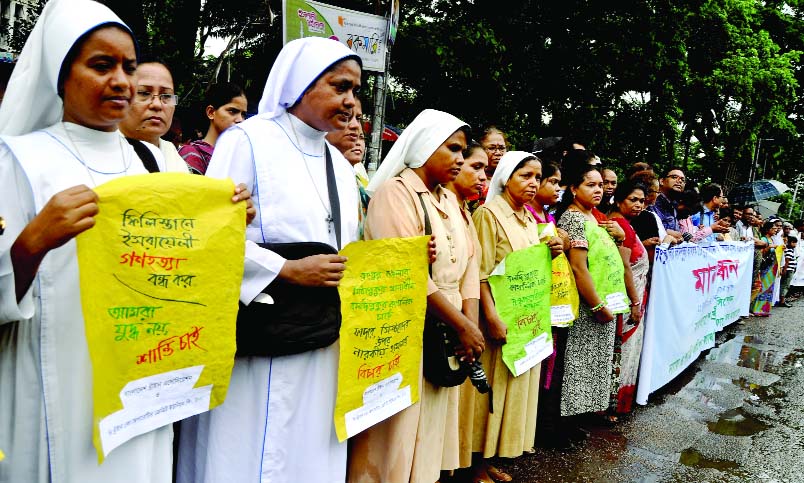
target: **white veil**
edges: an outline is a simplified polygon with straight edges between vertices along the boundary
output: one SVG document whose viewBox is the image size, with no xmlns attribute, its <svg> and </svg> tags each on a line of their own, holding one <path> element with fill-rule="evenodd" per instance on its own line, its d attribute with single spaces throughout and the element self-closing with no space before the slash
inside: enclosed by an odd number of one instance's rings
<svg viewBox="0 0 804 483">
<path fill-rule="evenodd" d="M 319 37 L 309 37 L 291 41 L 283 47 L 271 68 L 258 109 L 259 115 L 268 119 L 282 115 L 289 108 L 295 104 L 306 90 L 328 67 L 345 58 L 352 58 L 362 65 L 360 58 L 346 46 L 335 40 Z"/>
<path fill-rule="evenodd" d="M 109 23 L 117 24 L 131 32 L 120 18 L 107 7 L 92 0 L 52 0 L 47 3 L 29 36 L 14 68 L 0 110 L 0 135 L 23 135 L 47 127 L 59 121 L 63 114 L 63 103 L 58 94 L 58 78 L 62 63 L 68 52 L 80 37 L 97 26 Z"/>
<path fill-rule="evenodd" d="M 448 113 L 431 109 L 426 109 L 419 114 L 402 133 L 386 156 L 378 170 L 372 178 L 367 189 L 371 193 L 375 192 L 384 182 L 396 176 L 407 167 L 416 168 L 423 166 L 439 146 L 456 131 L 464 127 L 468 127 L 467 123 Z"/>
<path fill-rule="evenodd" d="M 524 159 L 530 157 L 537 158 L 533 153 L 521 151 L 509 151 L 504 154 L 499 161 L 494 174 L 490 182 L 486 199 L 490 201 L 496 196 L 504 192 L 505 186 L 512 175 L 517 165 Z"/>
</svg>

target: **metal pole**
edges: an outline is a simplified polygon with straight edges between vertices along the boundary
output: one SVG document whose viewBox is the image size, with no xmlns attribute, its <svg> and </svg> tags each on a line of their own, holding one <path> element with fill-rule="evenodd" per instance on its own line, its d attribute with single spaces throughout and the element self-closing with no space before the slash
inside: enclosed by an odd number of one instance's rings
<svg viewBox="0 0 804 483">
<path fill-rule="evenodd" d="M 374 108 L 372 124 L 371 143 L 371 148 L 369 152 L 369 163 L 367 168 L 367 172 L 370 178 L 375 173 L 379 165 L 382 152 L 382 140 L 381 136 L 384 128 L 384 118 L 385 102 L 390 65 L 390 50 L 387 50 L 385 60 L 385 72 L 377 75 L 375 79 Z"/>
<path fill-rule="evenodd" d="M 753 182 L 755 177 L 756 172 L 755 168 L 757 164 L 758 160 L 758 156 L 761 144 L 762 138 L 760 137 L 757 142 L 755 149 L 752 163 L 750 167 L 749 178 L 749 182 Z"/>
<path fill-rule="evenodd" d="M 762 175 L 763 179 L 767 179 L 766 173 L 767 155 L 767 151 L 763 162 Z M 758 144 L 757 154 L 754 165 L 758 165 L 758 160 L 759 154 L 761 149 Z M 761 138 L 759 141 L 760 144 L 762 140 L 769 141 L 775 141 L 775 139 L 773 138 Z"/>
<path fill-rule="evenodd" d="M 804 182 L 804 175 L 798 174 L 795 179 L 794 191 L 791 204 L 789 209 L 788 216 L 789 219 L 792 216 L 793 206 L 795 204 L 797 196 L 797 192 L 799 188 Z"/>
</svg>

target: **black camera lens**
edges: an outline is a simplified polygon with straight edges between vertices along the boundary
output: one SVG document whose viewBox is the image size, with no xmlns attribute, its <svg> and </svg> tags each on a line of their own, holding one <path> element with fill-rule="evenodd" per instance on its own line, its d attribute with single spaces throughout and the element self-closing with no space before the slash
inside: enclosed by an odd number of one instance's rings
<svg viewBox="0 0 804 483">
<path fill-rule="evenodd" d="M 468 377 L 475 388 L 482 394 L 488 393 L 491 389 L 485 372 L 480 361 L 475 361 L 470 363 L 463 363 L 464 367 L 467 372 Z"/>
</svg>

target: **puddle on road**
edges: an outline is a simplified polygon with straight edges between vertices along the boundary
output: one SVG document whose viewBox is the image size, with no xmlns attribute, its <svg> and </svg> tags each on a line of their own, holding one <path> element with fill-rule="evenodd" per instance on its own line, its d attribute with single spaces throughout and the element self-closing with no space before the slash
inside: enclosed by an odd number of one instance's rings
<svg viewBox="0 0 804 483">
<path fill-rule="evenodd" d="M 736 436 L 750 436 L 765 430 L 771 427 L 755 417 L 749 414 L 742 408 L 738 408 L 722 413 L 717 421 L 706 423 L 710 432 L 723 435 Z"/>
<path fill-rule="evenodd" d="M 652 455 L 641 446 L 632 446 L 621 426 L 613 429 L 582 424 L 591 434 L 585 442 L 565 451 L 537 449 L 536 453 L 511 460 L 494 459 L 498 465 L 512 474 L 519 481 L 538 481 L 542 483 L 580 483 L 606 481 L 618 473 L 623 477 L 619 480 L 635 483 L 652 483 L 660 481 L 688 481 L 656 470 L 676 461 L 689 468 L 705 468 L 717 470 L 732 478 L 748 479 L 750 475 L 739 463 L 733 461 L 709 459 L 693 448 L 685 449 L 679 457 Z M 678 406 L 679 417 L 706 423 L 710 433 L 731 436 L 750 437 L 771 427 L 743 407 L 731 409 L 729 398 L 734 396 L 734 387 L 744 390 L 746 405 L 766 405 L 777 409 L 786 394 L 775 384 L 764 386 L 751 382 L 751 378 L 734 378 L 702 370 L 699 363 L 694 363 L 672 381 L 651 396 L 650 407 L 666 403 L 668 397 L 675 395 L 691 403 L 702 404 L 711 409 L 705 414 L 696 409 Z M 733 365 L 779 375 L 791 368 L 801 367 L 804 363 L 804 351 L 770 345 L 760 337 L 738 332 L 725 332 L 718 335 L 718 345 L 703 354 L 702 360 Z M 472 481 L 458 477 L 454 481 Z"/>
<path fill-rule="evenodd" d="M 702 468 L 709 468 L 724 471 L 736 469 L 741 466 L 737 463 L 733 461 L 709 459 L 705 457 L 700 453 L 693 449 L 687 449 L 681 453 L 679 462 L 687 466 Z"/>
</svg>

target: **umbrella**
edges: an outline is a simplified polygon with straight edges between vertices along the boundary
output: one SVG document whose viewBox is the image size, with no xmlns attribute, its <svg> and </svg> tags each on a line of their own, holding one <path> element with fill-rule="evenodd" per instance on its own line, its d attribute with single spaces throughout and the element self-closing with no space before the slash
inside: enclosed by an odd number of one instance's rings
<svg viewBox="0 0 804 483">
<path fill-rule="evenodd" d="M 740 185 L 732 189 L 728 196 L 730 203 L 741 204 L 750 203 L 776 196 L 791 189 L 783 183 L 773 180 L 762 179 Z"/>
<path fill-rule="evenodd" d="M 763 201 L 758 202 L 754 209 L 765 218 L 767 218 L 774 215 L 778 215 L 778 210 L 782 203 L 778 203 L 766 200 L 761 200 Z"/>
</svg>

